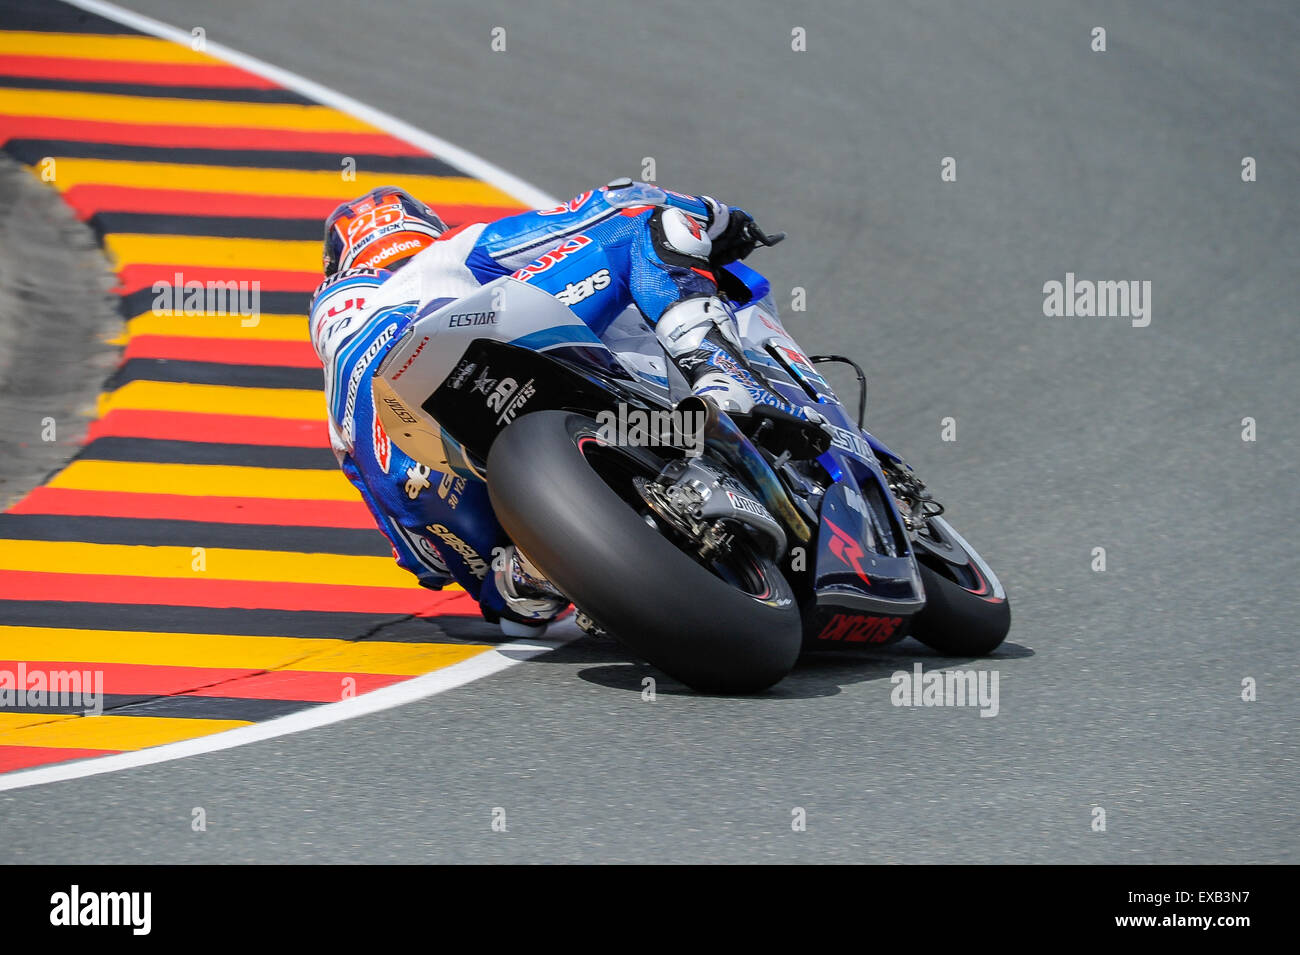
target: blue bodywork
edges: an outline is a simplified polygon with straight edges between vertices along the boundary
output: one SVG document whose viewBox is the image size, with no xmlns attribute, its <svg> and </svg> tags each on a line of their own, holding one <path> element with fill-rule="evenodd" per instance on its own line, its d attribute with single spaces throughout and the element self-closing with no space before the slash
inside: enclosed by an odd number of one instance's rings
<svg viewBox="0 0 1300 955">
<path fill-rule="evenodd" d="M 906 618 L 924 604 L 924 592 L 917 573 L 910 539 L 881 466 L 882 460 L 903 468 L 902 460 L 856 422 L 823 377 L 813 371 L 781 365 L 765 352 L 750 346 L 746 355 L 763 370 L 774 390 L 790 404 L 814 408 L 828 419 L 836 433 L 831 447 L 817 459 L 832 481 L 822 500 L 815 558 L 811 568 L 811 583 L 819 605 L 849 611 Z M 774 313 L 768 279 L 752 269 L 737 262 L 725 268 L 749 290 L 750 302 L 761 302 Z M 901 639 L 903 628 L 889 636 Z"/>
</svg>

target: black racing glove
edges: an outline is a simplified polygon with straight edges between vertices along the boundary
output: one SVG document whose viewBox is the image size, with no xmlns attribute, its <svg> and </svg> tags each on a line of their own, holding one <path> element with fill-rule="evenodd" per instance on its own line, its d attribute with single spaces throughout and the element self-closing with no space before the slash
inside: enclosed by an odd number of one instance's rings
<svg viewBox="0 0 1300 955">
<path fill-rule="evenodd" d="M 753 217 L 740 208 L 712 207 L 711 217 L 708 231 L 712 241 L 712 250 L 709 263 L 716 268 L 747 257 L 757 246 L 774 246 L 786 237 L 784 232 L 765 234 L 757 225 Z M 723 214 L 727 217 L 724 224 L 722 220 Z"/>
<path fill-rule="evenodd" d="M 753 217 L 741 209 L 732 207 L 727 210 L 728 219 L 724 228 L 712 240 L 711 262 L 716 265 L 724 265 L 747 257 L 759 243 L 755 235 L 756 229 Z"/>
</svg>

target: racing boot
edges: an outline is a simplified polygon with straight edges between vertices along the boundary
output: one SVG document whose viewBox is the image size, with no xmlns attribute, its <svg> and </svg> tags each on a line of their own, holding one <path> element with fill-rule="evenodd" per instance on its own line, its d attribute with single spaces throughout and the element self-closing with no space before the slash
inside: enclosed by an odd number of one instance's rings
<svg viewBox="0 0 1300 955">
<path fill-rule="evenodd" d="M 789 411 L 795 410 L 767 388 L 749 368 L 742 345 L 734 329 L 734 322 L 722 301 L 715 297 L 697 297 L 680 301 L 667 308 L 654 328 L 656 335 L 668 354 L 690 383 L 694 394 L 711 401 L 728 413 L 749 414 L 757 403 Z"/>
<path fill-rule="evenodd" d="M 738 419 L 737 424 L 753 436 L 769 428 L 763 444 L 775 453 L 787 452 L 796 459 L 814 458 L 823 453 L 834 439 L 834 432 L 824 414 L 809 405 L 792 405 L 773 392 L 748 362 L 730 314 L 719 298 L 689 298 L 666 309 L 655 330 L 662 345 L 692 385 L 692 393 L 715 404 L 719 409 Z M 749 422 L 758 422 L 757 432 L 750 429 Z"/>
<path fill-rule="evenodd" d="M 568 600 L 559 593 L 517 547 L 509 545 L 499 560 L 494 560 L 494 583 L 505 604 L 504 611 L 500 617 L 499 624 L 504 635 L 513 638 L 539 637 L 545 634 L 548 625 L 568 604 Z"/>
</svg>

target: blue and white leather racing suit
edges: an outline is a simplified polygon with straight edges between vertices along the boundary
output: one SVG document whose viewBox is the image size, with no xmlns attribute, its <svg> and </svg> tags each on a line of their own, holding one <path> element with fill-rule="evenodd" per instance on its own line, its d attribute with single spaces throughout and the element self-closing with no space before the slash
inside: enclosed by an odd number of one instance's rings
<svg viewBox="0 0 1300 955">
<path fill-rule="evenodd" d="M 510 542 L 492 513 L 485 484 L 470 474 L 433 471 L 403 453 L 384 433 L 374 408 L 369 379 L 414 316 L 417 306 L 369 309 L 383 284 L 396 275 L 406 282 L 418 276 L 423 299 L 459 297 L 508 274 L 561 299 L 599 335 L 630 305 L 635 305 L 672 354 L 687 356 L 698 365 L 715 361 L 730 374 L 748 375 L 704 337 L 735 339 L 708 263 L 712 239 L 726 224 L 728 208 L 707 197 L 687 196 L 629 180 L 618 180 L 557 206 L 451 230 L 396 271 L 353 269 L 334 275 L 317 289 L 310 308 L 311 337 L 324 366 L 332 446 L 346 476 L 359 490 L 377 524 L 391 542 L 396 560 L 424 585 L 437 590 L 454 579 L 478 600 L 486 619 L 523 619 L 501 592 L 500 576 L 493 573 L 493 560 Z M 780 402 L 750 379 L 742 385 L 754 401 Z M 707 379 L 697 392 L 710 390 Z M 723 387 L 736 388 L 734 377 Z"/>
</svg>

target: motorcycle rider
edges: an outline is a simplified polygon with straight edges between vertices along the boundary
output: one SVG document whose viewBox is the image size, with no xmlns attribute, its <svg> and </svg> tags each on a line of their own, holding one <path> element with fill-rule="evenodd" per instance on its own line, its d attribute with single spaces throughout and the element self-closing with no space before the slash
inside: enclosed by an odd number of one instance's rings
<svg viewBox="0 0 1300 955">
<path fill-rule="evenodd" d="M 686 195 L 621 178 L 555 207 L 449 229 L 435 211 L 399 188 L 383 186 L 338 207 L 326 220 L 323 261 L 325 280 L 314 293 L 309 315 L 311 338 L 324 367 L 331 444 L 344 473 L 358 489 L 401 566 L 434 590 L 456 579 L 479 603 L 482 615 L 510 636 L 537 635 L 568 604 L 511 543 L 492 513 L 485 484 L 469 473 L 434 472 L 390 443 L 374 409 L 369 380 L 404 328 L 373 316 L 369 307 L 389 279 L 409 285 L 412 298 L 453 300 L 505 275 L 535 285 L 565 303 L 599 336 L 630 304 L 636 307 L 697 394 L 738 415 L 750 412 L 756 403 L 794 410 L 760 383 L 748 367 L 730 310 L 718 295 L 714 269 L 748 255 L 761 240 L 752 216 L 707 196 Z"/>
</svg>

